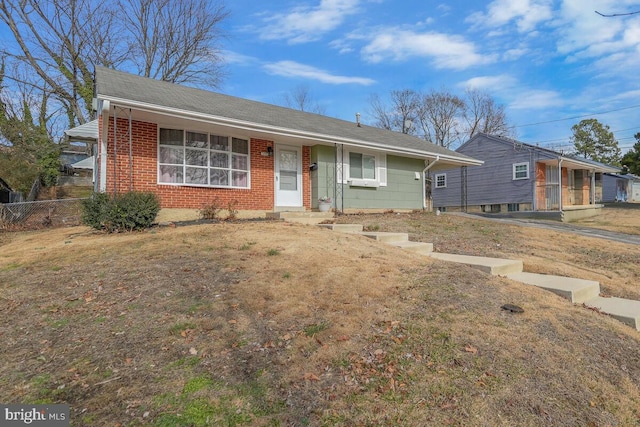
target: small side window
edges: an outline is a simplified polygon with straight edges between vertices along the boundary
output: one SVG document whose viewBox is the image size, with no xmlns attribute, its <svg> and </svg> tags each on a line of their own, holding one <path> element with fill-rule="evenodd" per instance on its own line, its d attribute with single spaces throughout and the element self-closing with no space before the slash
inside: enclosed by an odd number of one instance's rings
<svg viewBox="0 0 640 427">
<path fill-rule="evenodd" d="M 530 178 L 529 177 L 529 164 L 527 163 L 515 163 L 517 164 L 513 164 L 513 180 L 526 179 Z"/>
<path fill-rule="evenodd" d="M 438 174 L 436 175 L 435 176 L 435 188 L 446 188 L 446 174 Z"/>
</svg>

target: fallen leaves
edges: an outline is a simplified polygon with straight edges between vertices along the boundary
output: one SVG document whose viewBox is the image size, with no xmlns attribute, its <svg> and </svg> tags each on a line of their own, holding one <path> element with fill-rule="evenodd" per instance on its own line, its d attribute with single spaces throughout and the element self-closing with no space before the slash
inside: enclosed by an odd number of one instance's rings
<svg viewBox="0 0 640 427">
<path fill-rule="evenodd" d="M 303 377 L 304 380 L 309 381 L 319 381 L 320 379 L 318 376 L 312 373 L 305 373 Z"/>
<path fill-rule="evenodd" d="M 464 350 L 468 353 L 477 354 L 478 350 L 477 348 L 469 344 L 470 345 L 465 346 L 465 348 Z"/>
</svg>

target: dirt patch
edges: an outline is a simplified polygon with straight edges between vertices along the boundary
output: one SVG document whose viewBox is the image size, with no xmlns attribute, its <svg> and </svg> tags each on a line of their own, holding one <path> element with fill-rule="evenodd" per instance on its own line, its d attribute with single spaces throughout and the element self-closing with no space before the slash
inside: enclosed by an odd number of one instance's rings
<svg viewBox="0 0 640 427">
<path fill-rule="evenodd" d="M 636 425 L 640 420 L 640 340 L 637 332 L 604 315 L 570 304 L 553 294 L 460 266 L 437 261 L 358 236 L 336 233 L 314 227 L 268 222 L 195 225 L 108 236 L 81 227 L 24 233 L 0 233 L 0 340 L 0 401 L 21 403 L 50 402 L 71 404 L 72 425 L 250 425 L 265 426 L 336 425 L 434 425 L 511 425 L 534 426 Z M 572 259 L 602 275 L 609 260 L 617 262 L 617 277 L 637 277 L 638 272 L 626 258 L 612 258 L 626 251 L 637 257 L 629 246 L 599 247 L 594 239 L 566 242 L 555 233 L 450 216 L 385 214 L 341 217 L 339 221 L 363 223 L 380 231 L 409 231 L 413 240 L 433 242 L 439 251 L 517 257 L 538 268 L 564 270 Z M 506 303 L 522 306 L 524 313 L 511 313 L 499 308 Z M 594 252 L 576 253 L 583 246 Z"/>
</svg>

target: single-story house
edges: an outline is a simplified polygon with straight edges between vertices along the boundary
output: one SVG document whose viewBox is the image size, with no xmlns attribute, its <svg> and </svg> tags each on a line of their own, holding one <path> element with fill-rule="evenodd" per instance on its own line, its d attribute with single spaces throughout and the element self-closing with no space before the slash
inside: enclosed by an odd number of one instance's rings
<svg viewBox="0 0 640 427">
<path fill-rule="evenodd" d="M 351 122 L 147 78 L 105 68 L 97 67 L 95 74 L 95 98 L 99 123 L 96 159 L 96 189 L 103 192 L 148 191 L 158 194 L 162 208 L 182 208 L 199 209 L 208 204 L 235 202 L 239 211 L 311 210 L 318 207 L 318 198 L 329 197 L 338 211 L 373 209 L 421 209 L 425 207 L 425 178 L 428 171 L 483 164 L 479 160 L 429 143 L 412 136 L 363 125 L 358 120 Z"/>
<path fill-rule="evenodd" d="M 618 168 L 503 137 L 478 134 L 455 150 L 470 157 L 485 160 L 482 166 L 456 168 L 432 173 L 432 187 L 433 207 L 442 210 L 461 210 L 474 212 L 505 213 L 520 216 L 534 216 L 567 221 L 597 214 L 602 206 L 596 203 L 596 176 L 603 173 L 619 172 Z"/>
<path fill-rule="evenodd" d="M 640 177 L 630 174 L 623 174 L 607 173 L 602 175 L 600 186 L 601 201 L 606 203 L 617 202 L 640 202 Z"/>
</svg>

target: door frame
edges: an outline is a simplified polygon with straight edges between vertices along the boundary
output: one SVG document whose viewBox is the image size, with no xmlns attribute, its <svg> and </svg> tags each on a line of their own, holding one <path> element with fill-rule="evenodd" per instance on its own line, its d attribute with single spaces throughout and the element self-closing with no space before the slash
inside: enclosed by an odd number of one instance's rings
<svg viewBox="0 0 640 427">
<path fill-rule="evenodd" d="M 303 161 L 302 157 L 303 153 L 302 147 L 293 145 L 279 144 L 276 143 L 274 149 L 274 154 L 275 158 L 274 165 L 274 208 L 290 208 L 299 209 L 304 207 L 303 200 L 304 200 L 303 181 L 303 170 L 302 172 Z M 279 165 L 280 161 L 280 150 L 295 150 L 297 154 L 297 187 L 299 196 L 295 202 L 295 204 L 283 204 L 279 203 L 279 197 L 278 197 L 280 177 L 280 169 Z"/>
</svg>

